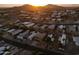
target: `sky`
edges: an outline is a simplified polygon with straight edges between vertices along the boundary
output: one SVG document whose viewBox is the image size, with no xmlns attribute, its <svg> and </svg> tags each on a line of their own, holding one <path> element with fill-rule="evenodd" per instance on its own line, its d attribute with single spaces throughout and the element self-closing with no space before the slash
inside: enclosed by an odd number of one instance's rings
<svg viewBox="0 0 79 59">
<path fill-rule="evenodd" d="M 7 7 L 20 6 L 22 3 L 22 5 L 25 4 L 29 4 L 37 6 L 41 5 L 39 6 L 41 6 L 49 4 L 60 4 L 58 5 L 67 4 L 79 4 L 79 0 L 0 0 L 0 5 L 1 3 L 0 7 Z M 12 5 L 7 5 L 7 4 L 11 4 Z M 79 5 L 74 5 L 76 6 L 77 6 Z M 68 5 L 63 5 L 66 6 Z M 73 5 L 69 5 L 72 6 L 73 6 Z M 3 5 L 4 4 L 6 5 Z"/>
<path fill-rule="evenodd" d="M 79 4 L 79 1 L 77 0 L 0 0 L 0 3 L 10 3 L 8 4 L 13 3 L 19 4 L 18 3 L 24 4 L 29 3 L 38 3 L 38 5 L 41 1 L 41 4 L 53 3 L 54 4 L 61 4 L 59 3 L 64 4 L 65 3 L 66 4 L 75 3 Z"/>
</svg>

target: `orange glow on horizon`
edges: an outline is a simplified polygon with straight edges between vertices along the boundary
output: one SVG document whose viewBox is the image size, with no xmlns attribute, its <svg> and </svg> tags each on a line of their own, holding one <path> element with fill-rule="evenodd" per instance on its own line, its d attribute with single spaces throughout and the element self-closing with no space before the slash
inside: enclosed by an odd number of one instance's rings
<svg viewBox="0 0 79 59">
<path fill-rule="evenodd" d="M 36 1 L 32 0 L 28 3 L 31 5 L 36 6 L 44 6 L 48 4 L 46 0 L 34 0 Z"/>
</svg>

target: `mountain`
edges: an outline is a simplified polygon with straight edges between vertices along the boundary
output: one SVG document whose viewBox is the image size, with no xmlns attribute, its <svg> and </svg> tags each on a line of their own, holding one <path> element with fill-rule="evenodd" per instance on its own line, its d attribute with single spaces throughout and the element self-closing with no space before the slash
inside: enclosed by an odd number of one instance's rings
<svg viewBox="0 0 79 59">
<path fill-rule="evenodd" d="M 44 8 L 46 9 L 44 10 L 52 11 L 50 10 L 55 10 L 64 9 L 64 7 L 56 5 L 50 4 L 46 5 Z"/>
<path fill-rule="evenodd" d="M 60 4 L 60 5 L 53 5 L 53 4 L 49 4 L 44 6 L 32 6 L 33 5 L 25 4 L 26 5 L 16 6 L 16 7 L 10 7 L 10 8 L 6 8 L 6 9 L 10 9 L 10 10 L 43 11 L 44 12 L 46 11 L 47 12 L 47 11 L 49 12 L 54 10 L 62 10 L 62 9 L 75 9 L 75 8 L 78 8 L 79 9 L 79 6 L 78 6 L 79 4 Z M 73 7 L 71 7 L 73 5 Z M 65 8 L 64 6 L 66 6 Z M 64 5 L 62 6 L 62 5 Z M 68 6 L 68 7 L 67 6 Z M 70 7 L 69 7 L 70 6 Z"/>
<path fill-rule="evenodd" d="M 17 6 L 22 6 L 24 4 L 0 4 L 0 8 L 9 8 Z"/>
<path fill-rule="evenodd" d="M 40 11 L 38 10 L 43 11 L 47 11 L 59 9 L 64 9 L 64 7 L 56 5 L 50 4 L 49 4 L 45 6 L 34 6 L 27 4 L 24 5 L 19 7 L 17 7 L 17 8 L 29 11 L 38 11 L 36 10 Z"/>
<path fill-rule="evenodd" d="M 8 8 L 18 6 L 16 7 L 24 5 L 24 4 L 0 4 L 0 8 Z M 58 6 L 67 7 L 79 7 L 79 4 L 57 4 L 53 6 L 57 6 L 56 5 Z M 54 4 L 47 4 L 51 6 Z M 29 6 L 29 4 L 27 4 L 25 5 Z"/>
<path fill-rule="evenodd" d="M 59 6 L 68 7 L 79 7 L 79 4 L 59 4 Z"/>
</svg>

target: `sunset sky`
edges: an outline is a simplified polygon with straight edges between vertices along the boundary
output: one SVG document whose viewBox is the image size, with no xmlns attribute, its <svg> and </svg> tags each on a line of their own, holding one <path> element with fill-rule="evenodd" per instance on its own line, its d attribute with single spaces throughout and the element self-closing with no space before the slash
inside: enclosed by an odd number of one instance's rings
<svg viewBox="0 0 79 59">
<path fill-rule="evenodd" d="M 20 6 L 22 3 L 22 5 L 25 4 L 30 4 L 36 6 L 43 6 L 49 4 L 56 4 L 60 5 L 65 4 L 78 4 L 74 6 L 78 6 L 79 2 L 79 0 L 0 0 L 0 5 L 1 3 L 0 7 L 7 7 Z M 12 5 L 7 5 L 7 4 L 11 4 Z M 69 6 L 67 5 L 62 5 L 65 6 Z M 74 5 L 69 5 L 72 6 Z M 3 6 L 3 4 L 4 4 L 4 5 Z"/>
</svg>

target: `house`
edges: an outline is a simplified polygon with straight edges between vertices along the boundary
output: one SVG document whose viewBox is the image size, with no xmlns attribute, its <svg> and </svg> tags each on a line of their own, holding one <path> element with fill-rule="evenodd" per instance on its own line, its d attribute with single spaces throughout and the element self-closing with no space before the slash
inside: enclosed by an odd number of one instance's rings
<svg viewBox="0 0 79 59">
<path fill-rule="evenodd" d="M 54 19 L 53 17 L 52 21 L 56 21 L 55 17 Z"/>
<path fill-rule="evenodd" d="M 28 27 L 28 28 L 33 26 L 34 25 L 36 24 L 34 23 L 29 23 L 31 24 L 27 24 L 24 26 Z"/>
<path fill-rule="evenodd" d="M 15 35 L 23 31 L 22 29 L 17 29 L 19 30 L 15 30 L 13 33 L 12 31 L 12 35 Z"/>
<path fill-rule="evenodd" d="M 11 29 L 7 31 L 7 32 L 11 33 L 15 31 L 17 29 Z"/>
<path fill-rule="evenodd" d="M 61 44 L 65 45 L 66 41 L 65 42 L 66 38 L 66 34 L 64 33 L 63 32 L 62 36 L 60 36 L 58 40 L 62 43 Z"/>
<path fill-rule="evenodd" d="M 51 42 L 55 41 L 54 40 L 53 34 L 48 34 L 48 38 L 49 37 Z"/>
<path fill-rule="evenodd" d="M 58 28 L 62 29 L 65 28 L 67 28 L 63 25 L 59 25 Z"/>
<path fill-rule="evenodd" d="M 19 34 L 18 36 L 17 34 L 17 38 L 20 39 L 24 39 L 24 35 L 25 37 L 27 35 L 29 31 L 28 30 L 24 32 Z"/>
<path fill-rule="evenodd" d="M 38 39 L 36 40 L 43 40 L 45 38 L 46 34 L 47 33 L 43 33 L 37 32 L 36 36 L 34 36 Z"/>
<path fill-rule="evenodd" d="M 4 52 L 5 48 L 3 45 L 1 48 L 0 46 L 0 55 L 4 53 L 5 51 Z"/>
<path fill-rule="evenodd" d="M 50 25 L 49 24 L 48 29 L 54 29 L 55 27 L 55 25 Z"/>
<path fill-rule="evenodd" d="M 36 24 L 32 27 L 36 28 L 39 27 L 39 24 Z"/>
<path fill-rule="evenodd" d="M 69 31 L 76 31 L 76 25 L 69 25 L 68 28 L 69 26 Z"/>
<path fill-rule="evenodd" d="M 62 21 L 64 19 L 58 18 L 57 21 Z"/>
<path fill-rule="evenodd" d="M 42 24 L 41 29 L 45 29 L 48 25 L 43 25 Z"/>
<path fill-rule="evenodd" d="M 79 31 L 79 25 L 76 25 L 76 30 Z M 78 21 L 73 22 L 79 24 L 79 21 Z"/>
<path fill-rule="evenodd" d="M 3 28 L 4 31 L 8 31 L 10 29 L 8 28 Z"/>
<path fill-rule="evenodd" d="M 22 37 L 26 39 L 27 39 L 30 34 L 30 30 L 25 31 L 26 34 Z"/>
<path fill-rule="evenodd" d="M 34 31 L 32 31 L 30 35 L 28 37 L 29 40 L 33 40 L 33 38 L 38 34 Z"/>
<path fill-rule="evenodd" d="M 74 35 L 73 40 L 78 47 L 79 45 L 79 36 L 75 36 Z"/>
<path fill-rule="evenodd" d="M 5 25 L 0 24 L 0 28 L 4 26 Z"/>
<path fill-rule="evenodd" d="M 32 27 L 36 30 L 40 29 L 40 26 L 37 24 L 36 24 Z"/>
<path fill-rule="evenodd" d="M 26 25 L 32 23 L 30 22 L 23 22 L 22 24 Z"/>
</svg>

